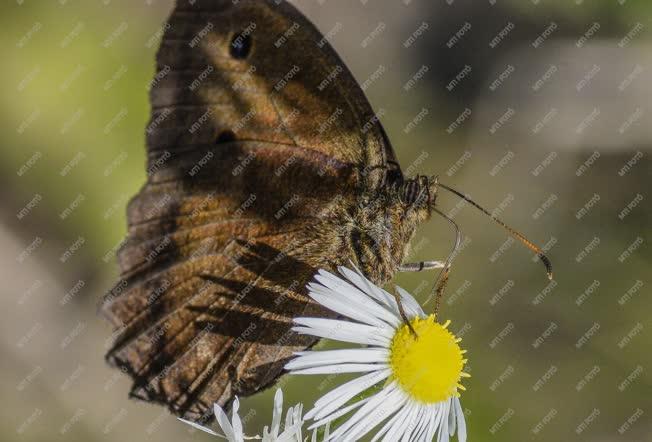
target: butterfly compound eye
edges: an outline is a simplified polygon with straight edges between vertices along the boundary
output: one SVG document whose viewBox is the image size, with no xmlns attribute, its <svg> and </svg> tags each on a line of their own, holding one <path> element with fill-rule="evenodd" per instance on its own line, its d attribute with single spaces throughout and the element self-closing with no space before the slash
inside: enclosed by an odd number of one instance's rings
<svg viewBox="0 0 652 442">
<path fill-rule="evenodd" d="M 233 58 L 238 59 L 245 59 L 249 54 L 251 50 L 252 41 L 251 36 L 247 33 L 241 31 L 235 33 L 231 41 L 230 48 L 230 54 Z"/>
</svg>

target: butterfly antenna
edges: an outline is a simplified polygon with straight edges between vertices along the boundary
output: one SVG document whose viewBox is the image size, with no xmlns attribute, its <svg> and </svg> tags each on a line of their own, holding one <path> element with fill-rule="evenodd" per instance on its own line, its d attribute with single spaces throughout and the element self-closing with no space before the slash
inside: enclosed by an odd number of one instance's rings
<svg viewBox="0 0 652 442">
<path fill-rule="evenodd" d="M 442 183 L 438 183 L 437 185 L 454 194 L 469 203 L 489 217 L 503 228 L 512 236 L 517 239 L 528 248 L 535 253 L 546 267 L 547 274 L 549 279 L 552 280 L 553 278 L 552 266 L 550 261 L 544 253 L 542 249 L 530 241 L 522 234 L 509 226 L 502 221 L 487 210 L 460 192 Z"/>
<path fill-rule="evenodd" d="M 457 256 L 461 245 L 462 236 L 458 225 L 447 215 L 436 208 L 433 208 L 434 211 L 448 221 L 455 230 L 456 238 L 454 246 L 446 260 L 444 265 L 439 273 L 433 288 L 436 294 L 435 297 L 435 306 L 434 310 L 436 318 L 438 315 L 441 299 L 449 278 L 453 259 Z"/>
</svg>

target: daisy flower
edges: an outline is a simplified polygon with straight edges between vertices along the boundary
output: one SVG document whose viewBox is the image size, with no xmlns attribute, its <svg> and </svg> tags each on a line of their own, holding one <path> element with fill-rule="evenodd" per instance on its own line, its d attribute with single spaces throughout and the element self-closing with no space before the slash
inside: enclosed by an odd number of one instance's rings
<svg viewBox="0 0 652 442">
<path fill-rule="evenodd" d="M 465 390 L 459 381 L 469 375 L 463 371 L 465 350 L 459 349 L 459 340 L 448 329 L 450 321 L 441 324 L 436 321 L 434 315 L 426 315 L 415 299 L 403 289 L 396 287 L 411 327 L 403 321 L 395 298 L 363 276 L 360 271 L 338 267 L 343 279 L 324 270 L 319 270 L 315 277 L 316 282 L 308 284 L 309 296 L 320 304 L 350 320 L 315 318 L 295 318 L 295 332 L 366 346 L 346 349 L 301 352 L 284 367 L 293 374 L 323 374 L 360 373 L 360 376 L 332 390 L 319 399 L 304 418 L 315 421 L 308 429 L 314 429 L 337 420 L 343 422 L 330 435 L 328 440 L 345 441 L 357 440 L 382 424 L 372 440 L 395 441 L 431 441 L 435 436 L 439 442 L 447 442 L 456 432 L 459 442 L 466 442 L 466 424 L 459 398 L 459 390 Z"/>
<path fill-rule="evenodd" d="M 284 430 L 281 432 L 281 426 L 283 397 L 282 390 L 278 389 L 275 394 L 272 422 L 271 427 L 266 426 L 263 431 L 262 442 L 303 442 L 302 431 L 302 403 L 288 409 L 285 422 Z M 221 434 L 209 428 L 187 420 L 179 418 L 180 420 L 202 431 L 225 439 L 229 442 L 242 442 L 246 439 L 261 439 L 260 436 L 249 437 L 244 434 L 241 418 L 238 413 L 239 407 L 239 399 L 236 397 L 233 404 L 231 422 L 230 422 L 224 410 L 218 405 L 214 403 L 214 414 L 223 434 Z M 316 436 L 317 435 L 313 435 L 313 440 Z"/>
</svg>

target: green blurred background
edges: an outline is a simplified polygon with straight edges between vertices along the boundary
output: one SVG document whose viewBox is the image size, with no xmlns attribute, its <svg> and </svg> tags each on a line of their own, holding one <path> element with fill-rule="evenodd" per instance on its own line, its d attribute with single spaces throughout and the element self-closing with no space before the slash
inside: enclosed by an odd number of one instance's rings
<svg viewBox="0 0 652 442">
<path fill-rule="evenodd" d="M 381 118 L 403 166 L 409 173 L 440 174 L 442 181 L 467 193 L 546 248 L 555 268 L 555 284 L 549 285 L 541 265 L 486 218 L 445 194 L 439 205 L 461 225 L 466 240 L 452 272 L 443 313 L 463 335 L 473 375 L 462 398 L 472 441 L 496 440 L 587 441 L 652 441 L 651 313 L 650 288 L 650 203 L 652 128 L 650 123 L 652 44 L 649 38 L 652 4 L 644 1 L 373 1 L 350 2 L 333 0 L 293 2 L 324 32 L 338 28 L 331 42 L 360 82 L 375 77 L 365 92 Z M 117 275 L 113 252 L 125 234 L 125 204 L 144 181 L 144 127 L 148 119 L 147 89 L 154 71 L 154 56 L 161 28 L 173 2 L 156 0 L 30 1 L 4 1 L 0 15 L 2 38 L 0 164 L 0 223 L 2 407 L 0 414 L 0 440 L 35 441 L 209 440 L 207 436 L 189 430 L 160 407 L 128 400 L 129 379 L 103 362 L 111 329 L 95 316 L 97 302 Z M 448 253 L 454 237 L 444 220 L 434 220 L 418 231 L 413 259 L 441 259 Z M 286 405 L 302 400 L 306 406 L 345 377 L 284 378 Z M 271 417 L 272 390 L 244 400 L 243 409 L 256 409 L 247 423 L 248 433 L 258 433 Z M 395 281 L 424 300 L 434 274 L 399 275 Z M 427 26 L 412 45 L 403 44 L 425 22 Z"/>
</svg>

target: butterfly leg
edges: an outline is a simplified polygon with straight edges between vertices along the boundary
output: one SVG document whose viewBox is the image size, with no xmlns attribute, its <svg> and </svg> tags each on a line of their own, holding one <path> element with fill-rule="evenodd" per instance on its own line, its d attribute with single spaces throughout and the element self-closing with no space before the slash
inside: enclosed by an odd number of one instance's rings
<svg viewBox="0 0 652 442">
<path fill-rule="evenodd" d="M 419 338 L 407 315 L 404 309 L 403 304 L 401 300 L 401 297 L 397 290 L 394 290 L 394 295 L 400 315 L 404 322 L 407 326 L 415 338 Z"/>
<path fill-rule="evenodd" d="M 440 268 L 444 268 L 446 263 L 439 261 L 419 261 L 421 262 L 410 263 L 406 263 L 399 266 L 398 271 L 403 272 L 418 272 L 424 270 L 428 270 Z M 408 327 L 415 338 L 419 338 L 406 314 L 399 294 L 395 291 L 394 295 L 396 300 L 400 315 L 405 323 Z"/>
<path fill-rule="evenodd" d="M 459 252 L 462 238 L 460 228 L 454 221 L 454 220 L 444 213 L 433 207 L 433 210 L 448 221 L 454 228 L 456 236 L 455 244 L 444 265 L 437 278 L 433 289 L 435 294 L 435 306 L 434 311 L 435 315 L 438 315 L 441 300 L 448 281 L 453 260 Z"/>
<path fill-rule="evenodd" d="M 441 261 L 420 261 L 422 262 L 409 263 L 401 264 L 398 269 L 399 272 L 418 272 L 424 270 L 429 270 L 433 269 L 442 268 L 445 266 L 445 263 Z"/>
</svg>

